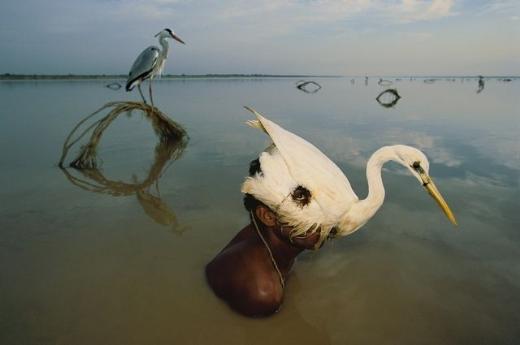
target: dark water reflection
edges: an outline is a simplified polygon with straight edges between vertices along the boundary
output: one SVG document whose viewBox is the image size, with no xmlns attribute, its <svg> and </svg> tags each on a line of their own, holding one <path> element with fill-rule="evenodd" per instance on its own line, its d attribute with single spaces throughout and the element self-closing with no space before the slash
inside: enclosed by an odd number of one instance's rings
<svg viewBox="0 0 520 345">
<path fill-rule="evenodd" d="M 160 198 L 159 180 L 166 170 L 173 162 L 181 157 L 188 142 L 187 136 L 179 138 L 161 141 L 159 141 L 154 150 L 154 160 L 149 169 L 144 179 L 140 180 L 134 175 L 130 182 L 108 179 L 99 167 L 85 168 L 81 169 L 73 168 L 64 168 L 60 167 L 65 176 L 71 183 L 84 190 L 97 193 L 110 195 L 118 197 L 135 195 L 139 203 L 147 215 L 157 223 L 163 225 L 170 226 L 172 231 L 176 232 L 181 230 L 178 226 L 177 218 L 174 211 Z"/>
<path fill-rule="evenodd" d="M 151 217 L 137 197 L 119 197 L 87 192 L 70 183 L 56 165 L 65 136 L 80 118 L 106 102 L 131 97 L 122 91 L 107 90 L 102 82 L 1 82 L 0 177 L 3 182 L 0 197 L 0 344 L 90 344 L 94 343 L 155 344 L 255 344 L 263 343 L 338 344 L 416 344 L 515 343 L 520 335 L 520 215 L 519 80 L 506 83 L 486 78 L 485 92 L 475 93 L 477 78 L 463 83 L 440 80 L 425 84 L 421 78 L 397 82 L 402 99 L 394 108 L 382 108 L 373 97 L 385 89 L 374 79 L 352 83 L 347 79 L 316 79 L 323 88 L 311 96 L 294 88 L 295 79 L 174 80 L 156 83 L 156 105 L 186 127 L 191 139 L 182 156 L 161 174 L 160 201 L 174 210 L 177 221 L 191 229 L 175 237 Z M 252 105 L 276 121 L 313 142 L 338 163 L 361 198 L 366 195 L 365 161 L 381 145 L 401 143 L 419 147 L 430 157 L 432 174 L 461 225 L 455 230 L 413 178 L 393 163 L 385 167 L 384 180 L 388 195 L 382 209 L 365 227 L 351 236 L 327 243 L 322 250 L 302 255 L 289 282 L 285 305 L 280 313 L 266 320 L 249 320 L 236 315 L 212 295 L 204 281 L 203 266 L 248 220 L 242 208 L 239 188 L 249 163 L 267 143 L 265 136 L 243 125 L 250 116 L 241 106 Z M 144 181 L 153 163 L 156 140 L 145 120 L 136 115 L 115 124 L 106 132 L 99 152 L 105 164 L 99 172 L 110 181 Z"/>
</svg>

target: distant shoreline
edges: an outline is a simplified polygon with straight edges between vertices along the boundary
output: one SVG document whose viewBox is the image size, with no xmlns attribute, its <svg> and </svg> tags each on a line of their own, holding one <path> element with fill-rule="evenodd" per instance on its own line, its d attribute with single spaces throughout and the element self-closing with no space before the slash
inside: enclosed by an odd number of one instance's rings
<svg viewBox="0 0 520 345">
<path fill-rule="evenodd" d="M 406 79 L 410 78 L 425 79 L 462 78 L 478 78 L 480 75 L 460 75 L 456 76 L 450 75 L 437 76 L 421 75 L 402 75 L 380 76 L 354 76 L 332 75 L 299 75 L 289 74 L 285 75 L 269 74 L 205 74 L 187 75 L 189 74 L 173 75 L 163 75 L 160 79 L 211 79 L 242 78 L 246 79 L 265 78 L 363 78 L 367 77 L 371 79 L 376 78 L 391 78 Z M 95 75 L 67 74 L 60 75 L 48 74 L 17 74 L 5 73 L 0 75 L 0 80 L 74 80 L 126 80 L 128 75 L 119 74 L 111 75 L 107 74 Z M 518 79 L 520 76 L 504 75 L 485 75 L 484 78 L 503 78 Z"/>
<path fill-rule="evenodd" d="M 5 73 L 0 75 L 0 80 L 109 80 L 116 79 L 121 80 L 126 80 L 128 76 L 126 75 L 110 75 L 106 74 L 96 75 L 82 75 L 70 74 L 58 75 L 36 74 L 17 74 Z M 163 75 L 160 79 L 196 79 L 219 78 L 338 78 L 343 76 L 329 75 L 282 75 L 260 74 L 214 74 L 192 75 L 183 74 L 179 75 Z"/>
</svg>

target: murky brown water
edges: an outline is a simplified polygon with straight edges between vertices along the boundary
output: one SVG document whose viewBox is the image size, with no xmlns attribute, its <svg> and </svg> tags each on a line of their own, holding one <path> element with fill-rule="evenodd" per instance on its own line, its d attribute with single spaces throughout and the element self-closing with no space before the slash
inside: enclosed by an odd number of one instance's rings
<svg viewBox="0 0 520 345">
<path fill-rule="evenodd" d="M 520 337 L 520 207 L 519 79 L 508 83 L 487 79 L 485 89 L 477 94 L 477 80 L 393 81 L 402 97 L 392 109 L 380 106 L 374 98 L 384 89 L 372 78 L 366 87 L 362 78 L 352 84 L 349 79 L 317 79 L 323 88 L 312 95 L 296 90 L 294 79 L 162 81 L 156 84 L 155 99 L 160 108 L 185 126 L 191 138 L 181 158 L 168 164 L 148 195 L 133 193 L 117 196 L 85 190 L 70 182 L 57 165 L 65 137 L 78 120 L 107 102 L 138 96 L 107 90 L 102 82 L 0 82 L 0 181 L 0 344 L 477 344 L 514 344 Z M 401 143 L 420 147 L 431 159 L 431 173 L 456 215 L 460 225 L 456 231 L 413 178 L 396 165 L 388 165 L 384 177 L 387 194 L 385 205 L 363 229 L 351 236 L 328 243 L 321 251 L 302 254 L 288 283 L 285 305 L 277 315 L 266 319 L 248 319 L 235 314 L 213 295 L 204 282 L 203 267 L 249 219 L 242 208 L 239 188 L 249 163 L 267 144 L 265 136 L 242 124 L 251 117 L 241 106 L 249 104 L 315 144 L 334 159 L 345 172 L 358 196 L 366 196 L 365 164 L 370 154 L 382 145 Z M 155 138 L 148 123 L 139 116 L 123 117 L 107 131 L 99 151 L 104 163 L 100 173 L 108 180 L 129 182 L 145 178 L 154 160 Z"/>
</svg>

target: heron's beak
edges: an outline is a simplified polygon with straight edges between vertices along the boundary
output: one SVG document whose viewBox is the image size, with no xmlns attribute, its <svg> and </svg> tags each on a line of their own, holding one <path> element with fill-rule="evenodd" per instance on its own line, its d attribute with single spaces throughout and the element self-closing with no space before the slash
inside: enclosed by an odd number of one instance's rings
<svg viewBox="0 0 520 345">
<path fill-rule="evenodd" d="M 172 34 L 171 37 L 179 42 L 183 44 L 185 44 L 185 42 L 180 38 L 174 34 Z"/>
<path fill-rule="evenodd" d="M 430 194 L 440 207 L 452 224 L 457 225 L 457 222 L 453 213 L 439 191 L 435 185 L 433 181 L 430 176 L 429 176 L 424 172 L 419 174 L 423 182 L 423 185 L 429 194 Z"/>
<path fill-rule="evenodd" d="M 158 35 L 162 32 L 160 32 L 155 35 L 153 36 L 155 37 L 160 36 Z"/>
</svg>

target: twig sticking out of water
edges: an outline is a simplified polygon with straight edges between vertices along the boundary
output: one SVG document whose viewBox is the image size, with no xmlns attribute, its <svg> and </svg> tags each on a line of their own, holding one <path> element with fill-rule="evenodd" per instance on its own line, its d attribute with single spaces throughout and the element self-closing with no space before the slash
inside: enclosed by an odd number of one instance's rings
<svg viewBox="0 0 520 345">
<path fill-rule="evenodd" d="M 376 97 L 376 101 L 382 106 L 388 108 L 395 106 L 401 97 L 398 92 L 397 89 L 387 89 L 383 91 Z M 390 96 L 390 100 L 384 100 L 386 94 Z"/>
<path fill-rule="evenodd" d="M 189 139 L 185 131 L 180 125 L 169 119 L 157 110 L 147 106 L 143 108 L 142 103 L 124 102 L 116 102 L 108 104 L 82 120 L 72 131 L 65 142 L 59 166 L 69 181 L 76 186 L 87 191 L 115 196 L 128 196 L 135 195 L 139 203 L 147 215 L 159 224 L 169 226 L 172 232 L 182 234 L 188 227 L 178 225 L 176 214 L 161 198 L 159 190 L 159 179 L 173 162 L 181 157 Z M 136 109 L 142 110 L 146 117 L 151 120 L 154 128 L 160 139 L 155 148 L 154 159 L 145 178 L 140 180 L 134 175 L 131 181 L 126 182 L 107 178 L 99 168 L 96 162 L 96 148 L 103 132 L 118 114 Z M 93 132 L 87 145 L 83 146 L 79 155 L 70 165 L 74 169 L 67 169 L 62 166 L 69 149 L 91 130 Z M 90 125 L 76 137 L 72 139 L 75 132 L 89 119 L 103 110 L 110 107 L 114 108 L 108 115 Z"/>
<path fill-rule="evenodd" d="M 110 83 L 106 85 L 105 86 L 110 89 L 113 90 L 118 90 L 123 86 L 119 83 L 117 82 L 114 82 Z"/>
<path fill-rule="evenodd" d="M 479 76 L 478 83 L 478 88 L 476 92 L 477 94 L 482 92 L 484 90 L 485 86 L 485 84 L 483 76 Z"/>
<path fill-rule="evenodd" d="M 393 84 L 393 82 L 389 80 L 385 80 L 381 78 L 380 78 L 378 82 L 378 85 L 383 86 L 389 86 Z"/>
<path fill-rule="evenodd" d="M 187 136 L 186 132 L 181 125 L 170 119 L 157 108 L 140 102 L 110 102 L 83 119 L 75 126 L 66 139 L 64 143 L 59 165 L 62 169 L 65 160 L 70 149 L 77 143 L 87 134 L 91 131 L 91 135 L 88 143 L 82 146 L 79 154 L 68 166 L 80 169 L 97 167 L 97 147 L 104 132 L 113 121 L 122 113 L 130 113 L 135 110 L 141 111 L 146 118 L 151 121 L 153 129 L 158 136 L 161 142 L 166 142 L 179 139 Z M 89 126 L 80 133 L 75 136 L 76 132 L 83 126 L 85 122 L 107 109 L 111 109 L 109 113 Z"/>
<path fill-rule="evenodd" d="M 306 93 L 315 93 L 319 91 L 322 88 L 321 85 L 316 82 L 312 81 L 310 81 L 300 80 L 299 82 L 298 80 L 296 87 L 300 90 Z M 311 89 L 308 88 L 309 85 L 314 85 L 315 87 Z"/>
</svg>

